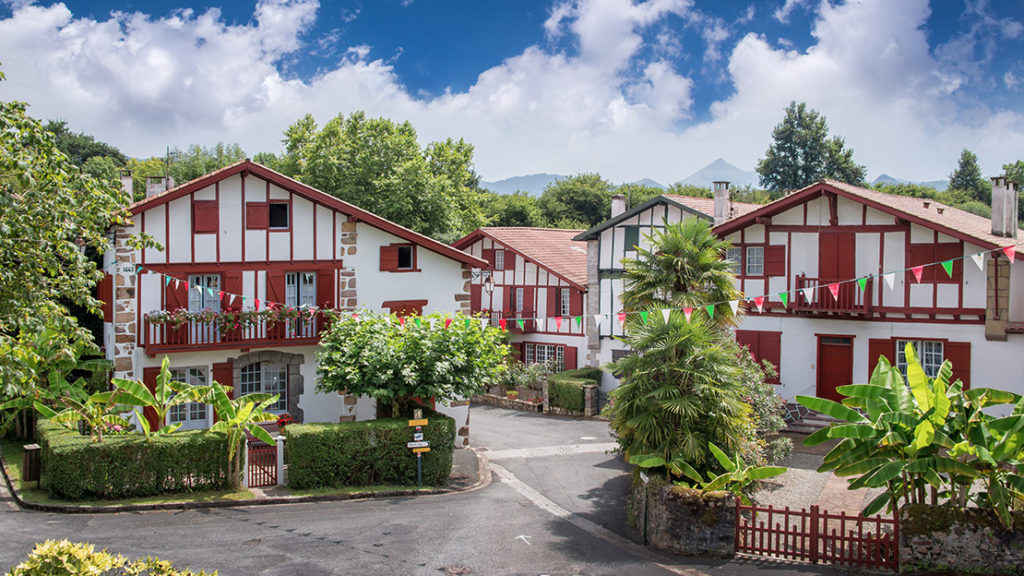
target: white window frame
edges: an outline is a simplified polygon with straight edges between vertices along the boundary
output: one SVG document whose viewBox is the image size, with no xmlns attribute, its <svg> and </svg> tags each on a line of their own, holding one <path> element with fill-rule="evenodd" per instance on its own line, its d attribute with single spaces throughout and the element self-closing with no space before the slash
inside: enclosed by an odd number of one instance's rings
<svg viewBox="0 0 1024 576">
<path fill-rule="evenodd" d="M 180 423 L 182 424 L 181 430 L 202 429 L 208 428 L 211 424 L 212 406 L 197 402 L 191 402 L 186 404 L 179 404 L 171 407 L 166 417 L 165 425 Z M 208 372 L 206 367 L 182 367 L 170 369 L 172 381 L 181 382 L 193 386 L 204 386 L 209 383 Z"/>
<path fill-rule="evenodd" d="M 560 302 L 559 315 L 564 316 L 568 316 L 571 314 L 570 309 L 571 293 L 569 288 L 560 288 L 559 301 Z"/>
<path fill-rule="evenodd" d="M 501 249 L 495 249 L 494 254 L 494 270 L 504 270 L 505 264 L 505 250 Z"/>
<path fill-rule="evenodd" d="M 735 246 L 727 248 L 725 261 L 732 263 L 732 270 L 734 274 L 739 274 L 742 255 L 743 251 L 741 247 Z"/>
<path fill-rule="evenodd" d="M 188 302 L 189 312 L 198 312 L 206 310 L 220 311 L 220 299 L 219 294 L 221 290 L 221 279 L 219 274 L 193 274 L 188 277 L 189 287 Z M 215 292 L 212 296 L 209 292 L 210 288 Z M 193 288 L 199 286 L 199 291 Z"/>
<path fill-rule="evenodd" d="M 748 246 L 745 250 L 745 276 L 764 276 L 764 246 Z"/>
<path fill-rule="evenodd" d="M 275 201 L 271 200 L 268 204 L 268 220 L 267 222 L 269 230 L 289 230 L 291 222 L 291 204 L 286 201 Z M 270 211 L 272 206 L 285 206 L 285 210 L 286 222 L 284 226 L 273 226 L 270 221 Z"/>
<path fill-rule="evenodd" d="M 295 308 L 306 306 L 316 306 L 316 273 L 303 271 L 305 272 L 288 272 L 285 277 L 286 305 Z"/>
<path fill-rule="evenodd" d="M 908 365 L 905 353 L 905 347 L 908 342 L 912 343 L 922 367 L 929 378 L 935 378 L 944 360 L 944 342 L 939 340 L 896 339 L 896 367 L 906 379 Z"/>
<path fill-rule="evenodd" d="M 524 311 L 524 297 L 525 289 L 522 287 L 514 287 L 514 296 L 515 300 L 514 304 L 515 308 L 514 312 L 520 313 Z"/>
<path fill-rule="evenodd" d="M 396 270 L 414 270 L 416 266 L 416 249 L 415 245 L 407 245 L 400 245 L 397 247 L 396 262 Z M 408 266 L 401 266 L 402 256 L 402 250 L 408 250 Z"/>
<path fill-rule="evenodd" d="M 288 367 L 285 363 L 259 362 L 241 367 L 239 386 L 239 397 L 254 393 L 280 394 L 278 402 L 268 407 L 267 411 L 276 414 L 286 413 L 288 404 Z M 283 375 L 283 383 L 279 380 L 275 383 L 275 379 L 280 379 Z"/>
</svg>

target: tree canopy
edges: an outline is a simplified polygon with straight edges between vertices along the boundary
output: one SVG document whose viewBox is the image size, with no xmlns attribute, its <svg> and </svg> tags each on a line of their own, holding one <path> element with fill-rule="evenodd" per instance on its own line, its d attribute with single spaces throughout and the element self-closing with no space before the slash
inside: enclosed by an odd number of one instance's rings
<svg viewBox="0 0 1024 576">
<path fill-rule="evenodd" d="M 100 157 L 110 158 L 118 166 L 124 166 L 127 161 L 126 156 L 116 147 L 98 140 L 94 137 L 83 132 L 73 133 L 65 120 L 49 120 L 43 128 L 54 134 L 56 147 L 67 156 L 70 162 L 77 166 L 84 166 L 90 159 Z"/>
<path fill-rule="evenodd" d="M 184 151 L 176 148 L 171 152 L 172 160 L 170 166 L 170 174 L 174 177 L 176 184 L 181 184 L 192 180 L 229 165 L 236 163 L 245 159 L 247 155 L 237 143 L 227 144 L 219 142 L 215 145 L 210 147 L 194 144 Z"/>
<path fill-rule="evenodd" d="M 584 173 L 557 180 L 548 185 L 539 199 L 540 208 L 550 222 L 577 222 L 588 228 L 607 220 L 610 214 L 611 200 L 615 187 L 597 173 Z"/>
<path fill-rule="evenodd" d="M 828 137 L 829 132 L 826 118 L 802 102 L 798 104 L 794 101 L 786 108 L 784 120 L 774 128 L 772 133 L 773 141 L 756 167 L 763 187 L 775 193 L 804 187 L 822 179 L 827 178 L 858 185 L 864 182 L 866 175 L 865 167 L 854 162 L 852 149 L 846 149 L 844 140 L 841 136 Z"/>
<path fill-rule="evenodd" d="M 991 205 L 991 188 L 989 183 L 982 175 L 976 154 L 967 149 L 963 149 L 957 167 L 949 176 L 950 180 L 948 189 L 965 192 L 970 198 Z"/>
</svg>

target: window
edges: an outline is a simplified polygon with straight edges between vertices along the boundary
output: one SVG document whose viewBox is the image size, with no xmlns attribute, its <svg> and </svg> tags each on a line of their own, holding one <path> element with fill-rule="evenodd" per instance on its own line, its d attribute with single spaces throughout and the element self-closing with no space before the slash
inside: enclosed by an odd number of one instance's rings
<svg viewBox="0 0 1024 576">
<path fill-rule="evenodd" d="M 936 377 L 943 361 L 944 356 L 943 345 L 943 341 L 913 340 L 896 340 L 896 363 L 897 368 L 906 378 L 908 365 L 905 352 L 906 343 L 911 343 L 925 372 L 928 377 L 932 378 Z"/>
<path fill-rule="evenodd" d="M 199 402 L 192 402 L 183 404 L 178 404 L 171 407 L 168 416 L 168 424 L 182 423 L 182 429 L 194 429 L 207 427 L 208 411 L 207 405 Z M 184 383 L 190 386 L 207 386 L 207 376 L 205 368 L 176 368 L 171 370 L 171 380 Z"/>
<path fill-rule="evenodd" d="M 312 272 L 294 272 L 286 274 L 285 279 L 285 302 L 286 306 L 296 308 L 304 306 L 312 306 L 316 305 L 316 275 Z"/>
<path fill-rule="evenodd" d="M 220 311 L 220 276 L 215 274 L 194 274 L 188 276 L 189 289 L 188 293 L 189 305 L 189 311 L 196 312 L 207 310 Z"/>
<path fill-rule="evenodd" d="M 547 364 L 555 371 L 559 372 L 565 370 L 564 361 L 564 346 L 540 344 L 525 343 L 525 364 Z"/>
<path fill-rule="evenodd" d="M 625 251 L 634 251 L 639 244 L 639 226 L 624 226 L 624 239 Z"/>
<path fill-rule="evenodd" d="M 515 295 L 514 312 L 520 312 L 524 311 L 524 296 L 525 290 L 521 287 L 517 287 L 515 290 Z"/>
<path fill-rule="evenodd" d="M 560 291 L 560 300 L 559 315 L 563 316 L 567 316 L 571 315 L 570 308 L 570 289 L 566 288 L 562 288 Z"/>
<path fill-rule="evenodd" d="M 415 258 L 414 247 L 410 245 L 398 246 L 398 263 L 397 268 L 401 270 L 412 270 L 415 266 Z"/>
<path fill-rule="evenodd" d="M 268 225 L 270 229 L 286 229 L 290 228 L 289 209 L 289 204 L 285 202 L 270 202 L 268 209 Z"/>
<path fill-rule="evenodd" d="M 287 412 L 287 366 L 281 363 L 259 362 L 242 367 L 240 375 L 240 396 L 256 393 L 263 393 L 273 395 L 280 395 L 278 402 L 269 406 L 268 410 L 274 412 Z"/>
<path fill-rule="evenodd" d="M 763 275 L 764 269 L 764 248 L 761 246 L 751 246 L 746 248 L 745 276 L 759 276 Z"/>
<path fill-rule="evenodd" d="M 505 250 L 495 250 L 494 255 L 494 270 L 504 270 L 505 266 Z"/>
<path fill-rule="evenodd" d="M 740 247 L 729 247 L 726 252 L 726 261 L 732 263 L 732 272 L 739 275 L 742 250 Z"/>
</svg>

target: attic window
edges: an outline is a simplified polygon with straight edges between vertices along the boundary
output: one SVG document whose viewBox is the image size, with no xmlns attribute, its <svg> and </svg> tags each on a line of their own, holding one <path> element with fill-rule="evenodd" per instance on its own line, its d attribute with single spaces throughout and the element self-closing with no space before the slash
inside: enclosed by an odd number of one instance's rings
<svg viewBox="0 0 1024 576">
<path fill-rule="evenodd" d="M 410 270 L 414 268 L 414 247 L 410 245 L 398 247 L 398 264 L 397 268 L 400 270 Z"/>
<path fill-rule="evenodd" d="M 268 221 L 270 229 L 286 230 L 290 228 L 289 211 L 289 204 L 286 202 L 270 202 L 268 209 Z"/>
</svg>

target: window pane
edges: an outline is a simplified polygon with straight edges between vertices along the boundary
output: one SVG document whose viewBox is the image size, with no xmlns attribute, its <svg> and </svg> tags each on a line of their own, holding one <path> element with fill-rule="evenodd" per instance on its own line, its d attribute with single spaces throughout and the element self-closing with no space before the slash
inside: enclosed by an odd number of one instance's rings
<svg viewBox="0 0 1024 576">
<path fill-rule="evenodd" d="M 288 211 L 289 205 L 286 203 L 270 203 L 268 211 L 269 223 L 269 228 L 287 229 L 289 226 L 289 216 Z"/>
<path fill-rule="evenodd" d="M 304 272 L 300 274 L 300 289 L 298 301 L 298 306 L 312 306 L 316 304 L 316 277 L 314 273 L 310 272 Z"/>
<path fill-rule="evenodd" d="M 298 306 L 298 298 L 297 273 L 286 273 L 285 278 L 285 285 L 286 283 L 285 292 L 286 298 L 285 304 L 289 307 L 294 307 Z"/>
<path fill-rule="evenodd" d="M 520 287 L 515 289 L 515 312 L 522 312 L 524 309 L 524 289 Z"/>
<path fill-rule="evenodd" d="M 570 315 L 570 290 L 563 288 L 560 295 L 560 308 L 559 315 L 566 316 Z"/>
<path fill-rule="evenodd" d="M 731 247 L 727 249 L 726 256 L 726 260 L 732 264 L 732 271 L 737 274 L 739 273 L 740 269 L 740 262 L 742 251 L 742 249 L 738 247 Z"/>
<path fill-rule="evenodd" d="M 398 246 L 398 269 L 413 269 L 413 246 Z"/>
<path fill-rule="evenodd" d="M 626 226 L 624 229 L 624 243 L 626 251 L 633 251 L 637 245 L 639 245 L 639 226 Z"/>
<path fill-rule="evenodd" d="M 497 270 L 503 270 L 505 265 L 504 261 L 505 259 L 505 250 L 495 250 L 494 255 L 494 268 Z"/>
<path fill-rule="evenodd" d="M 746 275 L 753 276 L 758 276 L 763 275 L 763 247 L 758 246 L 756 247 L 748 247 L 746 250 Z"/>
</svg>

